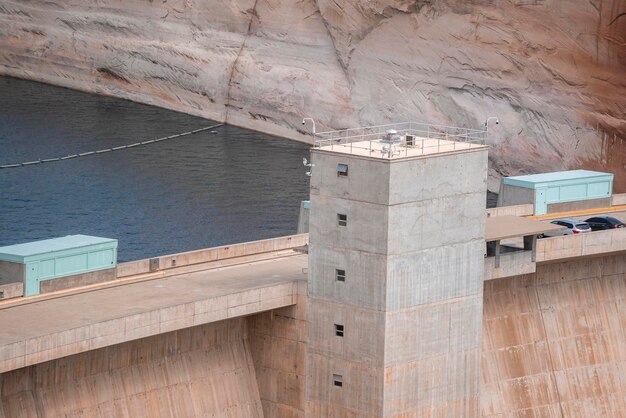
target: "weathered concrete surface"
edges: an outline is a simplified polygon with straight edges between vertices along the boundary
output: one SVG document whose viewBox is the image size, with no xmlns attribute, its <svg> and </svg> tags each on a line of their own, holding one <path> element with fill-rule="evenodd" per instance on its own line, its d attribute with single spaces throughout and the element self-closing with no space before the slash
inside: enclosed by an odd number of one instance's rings
<svg viewBox="0 0 626 418">
<path fill-rule="evenodd" d="M 591 199 L 573 202 L 565 202 L 547 205 L 547 213 L 553 214 L 554 213 L 560 213 L 570 211 L 582 211 L 587 209 L 591 209 L 607 207 L 611 207 L 612 198 L 606 198 L 602 199 Z"/>
<path fill-rule="evenodd" d="M 612 205 L 615 206 L 626 205 L 626 193 L 622 194 L 614 194 L 612 197 Z"/>
<path fill-rule="evenodd" d="M 0 299 L 7 299 L 21 297 L 23 296 L 23 283 L 21 282 L 19 283 L 12 283 L 4 284 L 0 285 L 0 295 L 1 295 Z"/>
<path fill-rule="evenodd" d="M 538 240 L 537 245 L 537 262 L 560 260 L 571 258 L 578 258 L 586 256 L 600 255 L 609 253 L 622 252 L 626 251 L 626 231 L 623 229 L 612 229 L 614 230 L 598 231 L 584 234 L 549 238 Z"/>
<path fill-rule="evenodd" d="M 203 417 L 264 418 L 253 361 L 247 342 L 246 319 L 239 318 L 180 330 L 87 352 L 16 370 L 0 375 L 0 418 L 44 418 L 69 417 L 102 418 Z"/>
<path fill-rule="evenodd" d="M 485 282 L 480 401 L 482 417 L 535 417 L 556 418 L 621 417 L 626 415 L 626 383 L 623 378 L 626 371 L 626 335 L 624 331 L 626 287 L 626 258 L 623 254 L 538 265 L 537 273 Z"/>
<path fill-rule="evenodd" d="M 0 308 L 0 321 L 3 325 L 0 335 L 0 372 L 7 371 L 86 351 L 193 326 L 246 315 L 295 304 L 298 290 L 297 282 L 307 280 L 303 269 L 308 264 L 306 255 L 297 254 L 237 266 L 194 272 L 48 299 L 39 299 L 15 306 L 10 302 Z"/>
<path fill-rule="evenodd" d="M 506 206 L 491 208 L 486 209 L 487 217 L 507 216 L 505 215 L 516 216 L 528 216 L 533 214 L 534 210 L 534 204 L 524 204 L 520 205 Z"/>
<path fill-rule="evenodd" d="M 117 264 L 117 277 L 124 277 L 152 272 L 158 270 L 194 271 L 200 264 L 202 269 L 208 266 L 215 267 L 239 264 L 260 259 L 264 257 L 271 258 L 279 255 L 285 251 L 289 252 L 295 248 L 305 246 L 308 242 L 308 234 L 292 235 L 208 248 L 180 253 L 165 255 L 149 259 L 138 260 Z M 157 261 L 151 268 L 151 260 Z M 181 270 L 184 266 L 188 269 Z"/>
<path fill-rule="evenodd" d="M 536 265 L 532 258 L 532 251 L 516 251 L 518 252 L 505 253 L 500 256 L 500 263 L 499 267 L 495 267 L 495 257 L 485 257 L 484 278 L 485 281 L 520 275 L 525 274 L 534 273 L 536 269 Z"/>
<path fill-rule="evenodd" d="M 265 418 L 278 417 L 303 418 L 305 403 L 306 363 L 307 328 L 307 308 L 306 283 L 301 282 L 296 305 L 250 316 L 247 318 L 249 346 L 254 363 L 262 407 Z"/>
<path fill-rule="evenodd" d="M 92 272 L 49 280 L 42 280 L 40 283 L 40 293 L 47 293 L 82 286 L 105 282 L 113 280 L 116 278 L 116 269 L 114 268 Z"/>
<path fill-rule="evenodd" d="M 476 417 L 478 413 L 480 338 L 482 320 L 483 260 L 485 228 L 486 147 L 478 147 L 461 151 L 435 153 L 417 157 L 409 155 L 385 159 L 378 153 L 365 157 L 362 152 L 333 152 L 330 147 L 314 149 L 311 154 L 315 169 L 311 184 L 309 305 L 306 412 L 308 417 L 364 417 L 453 416 Z M 337 176 L 337 166 L 340 162 L 349 166 L 348 176 Z M 338 224 L 338 214 L 347 215 L 347 225 Z M 337 280 L 337 269 L 344 272 L 345 280 Z M 334 384 L 335 375 L 341 376 L 342 386 Z M 335 328 L 342 325 L 340 336 Z"/>
<path fill-rule="evenodd" d="M 399 0 L 305 0 L 297 3 L 282 0 L 206 1 L 72 0 L 30 1 L 5 0 L 0 7 L 0 73 L 153 104 L 302 140 L 301 116 L 315 116 L 319 128 L 372 125 L 401 120 L 419 120 L 479 127 L 490 114 L 499 116 L 501 123 L 492 130 L 489 141 L 492 146 L 492 175 L 582 167 L 616 172 L 616 190 L 626 190 L 625 104 L 626 28 L 626 0 L 509 0 L 500 2 L 448 0 L 419 1 Z M 490 189 L 498 190 L 494 176 Z"/>
<path fill-rule="evenodd" d="M 0 261 L 0 284 L 19 283 L 24 283 L 25 277 L 25 264 L 12 263 L 7 261 Z"/>
</svg>

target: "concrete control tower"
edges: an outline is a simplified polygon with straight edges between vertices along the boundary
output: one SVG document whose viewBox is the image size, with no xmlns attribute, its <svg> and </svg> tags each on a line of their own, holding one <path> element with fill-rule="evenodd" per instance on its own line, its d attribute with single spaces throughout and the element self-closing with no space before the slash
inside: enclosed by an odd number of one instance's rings
<svg viewBox="0 0 626 418">
<path fill-rule="evenodd" d="M 311 153 L 312 162 L 309 263 L 309 318 L 307 364 L 306 417 L 473 417 L 478 415 L 479 366 L 482 318 L 487 148 L 484 144 L 484 131 L 407 123 L 395 125 L 323 133 Z"/>
</svg>

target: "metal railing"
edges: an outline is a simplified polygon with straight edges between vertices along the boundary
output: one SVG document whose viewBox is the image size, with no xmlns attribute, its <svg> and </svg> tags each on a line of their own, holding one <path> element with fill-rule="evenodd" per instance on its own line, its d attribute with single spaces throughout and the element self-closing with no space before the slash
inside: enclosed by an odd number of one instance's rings
<svg viewBox="0 0 626 418">
<path fill-rule="evenodd" d="M 400 123 L 354 128 L 316 133 L 315 147 L 331 147 L 329 148 L 341 147 L 342 151 L 352 153 L 361 150 L 367 150 L 371 153 L 377 151 L 381 151 L 381 145 L 379 141 L 386 135 L 387 131 L 392 129 L 396 131 L 398 135 L 404 138 L 404 142 L 396 146 L 395 151 L 390 152 L 393 146 L 388 148 L 384 151 L 390 159 L 395 156 L 408 155 L 410 149 L 421 149 L 423 153 L 427 153 L 444 151 L 456 150 L 456 143 L 485 145 L 487 130 L 483 130 L 415 122 L 404 122 Z M 413 136 L 415 141 L 412 145 L 407 145 L 406 140 L 407 135 Z M 363 142 L 368 143 L 354 145 Z"/>
</svg>

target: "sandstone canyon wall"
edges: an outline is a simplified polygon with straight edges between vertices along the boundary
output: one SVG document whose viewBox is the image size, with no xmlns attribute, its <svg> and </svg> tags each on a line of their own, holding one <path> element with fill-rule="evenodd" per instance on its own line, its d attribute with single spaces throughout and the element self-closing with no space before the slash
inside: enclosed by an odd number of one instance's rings
<svg viewBox="0 0 626 418">
<path fill-rule="evenodd" d="M 480 128 L 488 116 L 497 115 L 501 122 L 490 131 L 492 180 L 500 175 L 581 167 L 610 170 L 617 174 L 616 191 L 626 191 L 626 0 L 288 0 L 242 0 L 236 1 L 197 0 L 1 0 L 0 5 L 0 73 L 161 106 L 295 139 L 310 140 L 300 122 L 304 115 L 316 118 L 319 130 L 413 120 Z"/>
</svg>

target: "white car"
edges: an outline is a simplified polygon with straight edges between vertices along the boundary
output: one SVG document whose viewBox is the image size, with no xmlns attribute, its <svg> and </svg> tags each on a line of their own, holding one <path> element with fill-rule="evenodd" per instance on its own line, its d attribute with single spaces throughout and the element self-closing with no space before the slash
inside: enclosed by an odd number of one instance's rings
<svg viewBox="0 0 626 418">
<path fill-rule="evenodd" d="M 566 219 L 560 219 L 554 220 L 549 223 L 553 224 L 563 226 L 568 229 L 544 233 L 539 237 L 550 237 L 566 235 L 578 234 L 591 232 L 591 226 L 586 222 L 575 219 L 568 218 Z"/>
</svg>

